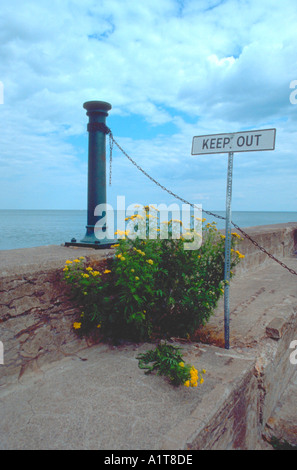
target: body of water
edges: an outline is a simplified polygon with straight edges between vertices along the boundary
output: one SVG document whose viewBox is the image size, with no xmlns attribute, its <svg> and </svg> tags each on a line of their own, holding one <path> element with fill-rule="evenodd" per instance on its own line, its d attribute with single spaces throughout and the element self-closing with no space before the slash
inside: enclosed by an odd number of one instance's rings
<svg viewBox="0 0 297 470">
<path fill-rule="evenodd" d="M 87 211 L 81 210 L 0 210 L 0 250 L 5 250 L 50 245 L 60 245 L 70 241 L 74 237 L 79 242 L 85 235 L 87 220 Z M 232 221 L 240 227 L 244 228 L 252 226 L 266 225 L 291 222 L 297 222 L 297 212 L 262 212 L 232 211 Z M 207 215 L 207 222 L 217 222 L 217 228 L 225 228 L 225 221 Z M 225 211 L 220 211 L 210 210 L 218 215 L 225 216 Z"/>
</svg>

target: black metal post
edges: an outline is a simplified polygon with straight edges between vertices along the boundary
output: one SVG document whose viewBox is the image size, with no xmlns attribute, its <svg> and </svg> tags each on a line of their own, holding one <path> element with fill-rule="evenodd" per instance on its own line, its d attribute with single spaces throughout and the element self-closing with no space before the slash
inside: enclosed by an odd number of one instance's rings
<svg viewBox="0 0 297 470">
<path fill-rule="evenodd" d="M 75 240 L 65 243 L 66 246 L 74 245 L 79 246 L 83 246 L 97 248 L 106 248 L 112 244 L 115 240 L 101 239 L 97 238 L 95 232 L 95 225 L 105 214 L 104 212 L 101 216 L 95 215 L 95 208 L 99 205 L 106 204 L 106 135 L 108 131 L 106 124 L 106 118 L 111 107 L 109 103 L 101 101 L 88 101 L 83 106 L 87 111 L 87 116 L 89 117 L 88 130 L 89 134 L 88 157 L 88 191 L 87 220 L 86 233 L 83 239 L 79 243 Z"/>
</svg>

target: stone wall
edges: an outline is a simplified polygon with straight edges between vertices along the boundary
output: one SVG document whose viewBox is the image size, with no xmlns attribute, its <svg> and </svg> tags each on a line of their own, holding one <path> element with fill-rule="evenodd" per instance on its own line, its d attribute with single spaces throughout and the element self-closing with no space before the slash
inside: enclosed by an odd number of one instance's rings
<svg viewBox="0 0 297 470">
<path fill-rule="evenodd" d="M 102 260 L 108 256 L 112 256 L 112 250 L 97 250 L 58 246 L 41 247 L 16 250 L 0 251 L 0 340 L 4 346 L 4 365 L 0 365 L 0 381 L 12 374 L 21 375 L 29 367 L 37 367 L 43 363 L 54 361 L 68 354 L 77 353 L 88 346 L 85 340 L 78 339 L 72 327 L 73 322 L 77 314 L 77 310 L 69 298 L 69 291 L 62 281 L 62 269 L 67 259 L 73 259 L 79 256 L 86 256 L 86 261 L 97 260 Z M 297 223 L 252 228 L 245 230 L 257 241 L 274 255 L 281 258 L 293 253 L 296 249 L 297 231 Z M 248 240 L 244 240 L 240 245 L 240 249 L 246 256 L 237 269 L 237 274 L 243 274 L 248 271 L 272 262 L 268 256 L 261 252 Z"/>
<path fill-rule="evenodd" d="M 85 249 L 80 250 L 58 246 L 47 246 L 20 250 L 11 250 L 0 253 L 0 264 L 1 268 L 0 281 L 0 339 L 4 346 L 4 365 L 0 365 L 0 386 L 8 376 L 16 374 L 20 376 L 29 368 L 37 368 L 46 362 L 51 362 L 60 359 L 66 355 L 77 353 L 88 346 L 86 341 L 78 338 L 73 329 L 72 325 L 77 316 L 78 309 L 71 300 L 69 288 L 62 280 L 63 268 L 67 259 L 74 259 L 81 255 L 86 257 L 86 262 L 94 260 L 100 260 L 109 255 L 106 251 Z"/>
<path fill-rule="evenodd" d="M 297 223 L 289 223 L 287 224 L 279 224 L 255 227 L 250 227 L 247 229 L 242 229 L 254 240 L 261 246 L 277 258 L 280 259 L 292 256 L 297 250 Z M 271 259 L 259 249 L 248 239 L 244 238 L 242 242 L 239 242 L 238 249 L 246 256 L 236 268 L 236 273 L 241 274 L 256 269 L 260 266 L 264 266 L 270 263 Z M 238 232 L 243 237 L 241 233 L 234 229 L 234 232 Z"/>
<path fill-rule="evenodd" d="M 295 370 L 292 366 L 289 360 L 290 345 L 292 341 L 296 339 L 297 331 L 297 318 L 296 311 L 286 312 L 285 317 L 275 318 L 266 329 L 267 334 L 267 338 L 262 342 L 260 352 L 257 357 L 254 370 L 255 375 L 258 381 L 259 395 L 259 423 L 262 428 L 266 424 L 274 409 L 279 398 L 284 392 Z"/>
<path fill-rule="evenodd" d="M 37 366 L 37 359 L 53 360 L 60 359 L 61 355 L 76 351 L 82 346 L 73 334 L 71 326 L 76 310 L 68 299 L 66 291 L 61 281 L 61 277 L 58 271 L 45 273 L 41 271 L 2 280 L 0 289 L 1 329 L 1 340 L 4 345 L 4 371 L 0 368 L 0 373 L 11 374 L 15 373 L 22 374 L 27 366 Z"/>
</svg>

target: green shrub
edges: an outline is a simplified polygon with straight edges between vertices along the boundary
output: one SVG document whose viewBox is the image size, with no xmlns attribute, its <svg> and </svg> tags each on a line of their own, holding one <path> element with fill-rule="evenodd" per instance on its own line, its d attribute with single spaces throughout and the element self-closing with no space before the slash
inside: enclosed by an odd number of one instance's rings
<svg viewBox="0 0 297 470">
<path fill-rule="evenodd" d="M 167 338 L 172 336 L 185 337 L 194 333 L 197 328 L 207 322 L 224 290 L 224 238 L 217 230 L 214 223 L 203 226 L 203 244 L 198 250 L 184 250 L 184 238 L 172 239 L 172 223 L 169 221 L 169 239 L 142 239 L 138 237 L 134 240 L 127 238 L 121 239 L 115 246 L 115 256 L 105 262 L 103 267 L 86 266 L 83 259 L 68 261 L 64 269 L 65 280 L 71 285 L 73 294 L 81 307 L 81 316 L 74 325 L 80 335 L 87 335 L 97 333 L 114 341 L 125 339 L 133 341 L 141 341 L 159 338 Z M 231 270 L 243 255 L 234 249 L 239 238 L 237 234 L 232 234 L 232 255 Z"/>
<path fill-rule="evenodd" d="M 139 361 L 139 367 L 146 370 L 146 375 L 156 371 L 157 375 L 161 375 L 167 377 L 170 383 L 175 386 L 184 385 L 188 387 L 197 387 L 198 383 L 202 384 L 204 380 L 202 376 L 206 372 L 204 369 L 199 373 L 197 369 L 191 365 L 185 364 L 180 349 L 172 345 L 165 344 L 159 344 L 154 350 L 150 350 L 143 354 L 139 354 L 137 358 Z"/>
</svg>

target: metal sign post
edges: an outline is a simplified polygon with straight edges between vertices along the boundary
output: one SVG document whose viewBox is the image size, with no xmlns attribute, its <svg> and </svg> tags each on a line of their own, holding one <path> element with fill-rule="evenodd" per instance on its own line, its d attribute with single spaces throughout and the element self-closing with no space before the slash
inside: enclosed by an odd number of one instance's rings
<svg viewBox="0 0 297 470">
<path fill-rule="evenodd" d="M 229 152 L 228 159 L 227 185 L 226 198 L 226 218 L 225 241 L 225 255 L 224 278 L 225 283 L 224 290 L 224 325 L 225 349 L 229 349 L 229 322 L 230 318 L 229 305 L 229 288 L 230 280 L 231 258 L 231 210 L 232 188 L 233 161 L 233 152 Z"/>
<path fill-rule="evenodd" d="M 233 160 L 234 152 L 242 152 L 271 150 L 275 150 L 275 141 L 276 129 L 264 129 L 266 130 L 247 131 L 229 134 L 222 134 L 198 136 L 193 137 L 192 148 L 191 155 L 196 155 L 222 153 L 228 153 L 227 191 L 226 192 L 226 209 L 225 244 L 225 254 L 224 277 L 225 284 L 224 293 L 224 325 L 225 349 L 229 349 L 230 345 L 229 332 L 230 334 L 230 320 L 229 297 L 230 278 L 231 256 L 231 210 L 232 188 Z"/>
</svg>

